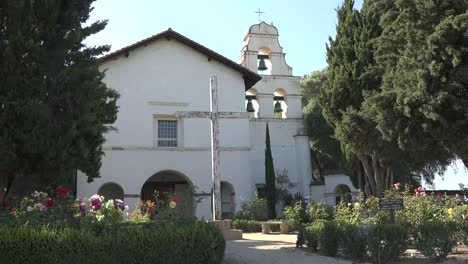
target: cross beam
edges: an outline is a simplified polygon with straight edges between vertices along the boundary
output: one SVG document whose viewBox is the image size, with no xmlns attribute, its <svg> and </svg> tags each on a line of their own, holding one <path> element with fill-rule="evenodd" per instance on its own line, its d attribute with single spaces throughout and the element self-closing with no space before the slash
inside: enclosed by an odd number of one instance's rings
<svg viewBox="0 0 468 264">
<path fill-rule="evenodd" d="M 217 79 L 215 75 L 210 78 L 210 111 L 178 111 L 175 115 L 177 119 L 185 118 L 190 119 L 207 118 L 211 120 L 211 138 L 212 170 L 213 192 L 213 220 L 221 220 L 222 217 L 221 212 L 221 186 L 220 159 L 219 126 L 219 118 L 230 119 L 248 119 L 253 117 L 253 113 L 241 112 L 218 112 L 218 98 Z"/>
</svg>

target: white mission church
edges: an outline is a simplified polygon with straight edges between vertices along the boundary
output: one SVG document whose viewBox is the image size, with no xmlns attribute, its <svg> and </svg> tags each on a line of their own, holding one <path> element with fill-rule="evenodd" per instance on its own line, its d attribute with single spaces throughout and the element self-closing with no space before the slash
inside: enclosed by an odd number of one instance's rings
<svg viewBox="0 0 468 264">
<path fill-rule="evenodd" d="M 312 169 L 308 137 L 304 133 L 300 89 L 300 76 L 292 76 L 292 68 L 286 64 L 285 55 L 279 43 L 277 28 L 264 22 L 251 26 L 244 37 L 245 45 L 240 54 L 240 65 L 170 29 L 104 56 L 101 60 L 101 70 L 106 71 L 105 83 L 120 93 L 118 117 L 114 125 L 119 131 L 106 134 L 105 155 L 102 160 L 101 177 L 88 184 L 84 175 L 77 175 L 77 196 L 89 196 L 98 193 L 106 197 L 123 199 L 131 208 L 141 199 L 151 199 L 153 191 L 174 192 L 180 199 L 180 207 L 186 215 L 207 219 L 212 219 L 212 186 L 211 121 L 207 118 L 197 118 L 179 113 L 191 113 L 210 112 L 210 78 L 216 75 L 218 91 L 218 112 L 246 113 L 236 118 L 219 118 L 221 201 L 222 218 L 230 218 L 242 201 L 252 199 L 264 186 L 264 157 L 266 124 L 269 124 L 272 153 L 276 172 L 286 170 L 290 179 L 297 186 L 290 192 L 317 200 L 324 200 L 334 205 L 336 189 L 344 184 L 353 192 L 357 191 L 345 175 L 332 175 L 326 178 L 325 185 L 312 185 Z"/>
</svg>

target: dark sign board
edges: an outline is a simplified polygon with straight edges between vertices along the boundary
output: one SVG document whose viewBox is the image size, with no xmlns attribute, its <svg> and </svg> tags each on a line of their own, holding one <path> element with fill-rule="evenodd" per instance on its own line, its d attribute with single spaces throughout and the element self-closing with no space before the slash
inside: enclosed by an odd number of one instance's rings
<svg viewBox="0 0 468 264">
<path fill-rule="evenodd" d="M 379 208 L 382 210 L 399 210 L 404 209 L 403 199 L 381 199 L 379 203 Z"/>
</svg>

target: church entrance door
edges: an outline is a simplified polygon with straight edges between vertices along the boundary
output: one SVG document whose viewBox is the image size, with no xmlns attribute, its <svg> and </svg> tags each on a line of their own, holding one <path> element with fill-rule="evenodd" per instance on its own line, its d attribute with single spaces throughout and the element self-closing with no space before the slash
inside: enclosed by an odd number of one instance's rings
<svg viewBox="0 0 468 264">
<path fill-rule="evenodd" d="M 155 174 L 148 179 L 144 184 L 141 191 L 141 198 L 144 202 L 148 200 L 154 201 L 154 195 L 156 190 L 162 199 L 164 199 L 164 194 L 167 193 L 171 194 L 179 198 L 179 202 L 176 208 L 181 215 L 187 217 L 192 217 L 194 212 L 193 207 L 193 200 L 192 185 L 188 178 L 182 174 L 177 172 L 171 171 L 163 171 Z"/>
</svg>

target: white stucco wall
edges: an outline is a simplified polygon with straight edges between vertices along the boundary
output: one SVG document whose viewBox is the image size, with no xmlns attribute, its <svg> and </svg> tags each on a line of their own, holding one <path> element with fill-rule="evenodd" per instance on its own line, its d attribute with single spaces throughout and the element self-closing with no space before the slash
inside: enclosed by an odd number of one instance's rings
<svg viewBox="0 0 468 264">
<path fill-rule="evenodd" d="M 212 184 L 211 175 L 210 122 L 206 119 L 178 119 L 178 146 L 174 148 L 163 148 L 155 146 L 155 118 L 174 116 L 176 111 L 210 111 L 209 77 L 217 75 L 219 94 L 219 111 L 245 112 L 245 88 L 242 74 L 214 60 L 175 40 L 162 39 L 147 46 L 131 51 L 128 57 L 123 56 L 102 65 L 101 70 L 106 71 L 105 83 L 120 93 L 118 117 L 114 125 L 119 131 L 107 134 L 104 146 L 105 156 L 102 161 L 101 176 L 92 183 L 86 183 L 86 177 L 78 177 L 77 187 L 79 196 L 91 196 L 105 183 L 114 182 L 120 185 L 127 196 L 124 201 L 132 208 L 139 199 L 142 187 L 146 180 L 155 174 L 164 170 L 174 171 L 183 175 L 196 187 L 196 193 L 210 194 Z M 256 184 L 264 184 L 265 125 L 269 123 L 272 153 L 276 171 L 287 170 L 290 181 L 301 184 L 290 192 L 300 191 L 305 196 L 309 196 L 310 169 L 310 159 L 304 157 L 308 148 L 307 138 L 294 136 L 301 135 L 302 124 L 301 101 L 299 83 L 300 77 L 292 76 L 292 69 L 284 62 L 284 53 L 274 55 L 280 60 L 282 72 L 276 72 L 277 76 L 267 76 L 254 87 L 259 91 L 257 99 L 260 104 L 260 118 L 235 120 L 231 119 L 220 120 L 221 164 L 221 180 L 229 182 L 234 188 L 236 209 L 242 201 L 251 200 L 256 190 Z M 288 106 L 288 119 L 275 119 L 273 111 L 273 93 L 278 87 L 286 91 L 286 102 Z M 194 207 L 194 214 L 197 218 L 211 219 L 211 198 L 207 197 Z M 275 49 L 281 49 L 275 35 L 276 40 Z"/>
<path fill-rule="evenodd" d="M 209 61 L 206 56 L 175 40 L 168 40 L 164 39 L 145 47 L 131 52 L 128 58 L 122 57 L 102 65 L 101 70 L 106 70 L 105 82 L 120 93 L 121 97 L 118 102 L 119 114 L 114 126 L 118 129 L 118 133 L 108 133 L 105 146 L 148 146 L 153 144 L 153 115 L 173 115 L 177 111 L 209 111 L 210 102 L 209 91 L 209 78 L 214 75 L 218 76 L 219 99 L 219 111 L 245 111 L 244 106 L 244 81 L 240 73 L 214 60 Z M 200 145 L 199 136 L 206 146 L 210 137 L 199 126 L 207 127 L 203 123 L 209 124 L 207 120 L 186 120 L 184 124 L 184 142 L 187 146 Z M 232 141 L 244 142 L 245 132 L 237 125 L 226 125 L 224 129 L 238 131 L 241 133 L 232 133 L 229 138 L 221 138 L 232 145 Z M 247 125 L 243 125 L 243 129 L 247 129 Z M 185 131 L 190 131 L 188 135 Z"/>
<path fill-rule="evenodd" d="M 102 161 L 101 177 L 90 184 L 86 182 L 86 177 L 78 177 L 78 196 L 88 196 L 96 193 L 100 186 L 107 182 L 115 182 L 122 186 L 126 195 L 139 195 L 146 180 L 153 175 L 164 170 L 175 171 L 184 175 L 198 188 L 198 192 L 211 193 L 210 121 L 206 119 L 180 119 L 178 127 L 178 148 L 159 148 L 154 146 L 154 116 L 173 116 L 176 111 L 210 111 L 209 78 L 214 75 L 218 77 L 219 100 L 219 111 L 245 112 L 244 106 L 245 92 L 244 80 L 240 73 L 214 60 L 210 60 L 204 55 L 176 41 L 163 39 L 148 46 L 131 52 L 128 58 L 122 56 L 101 66 L 101 70 L 106 70 L 105 82 L 120 93 L 118 117 L 114 125 L 119 131 L 106 134 L 105 155 Z M 240 203 L 241 196 L 251 198 L 254 191 L 254 185 L 248 170 L 249 164 L 250 128 L 248 119 L 240 120 L 220 120 L 221 164 L 222 180 L 232 184 L 236 194 L 236 204 Z M 211 200 L 207 198 L 195 207 L 195 216 L 211 220 Z M 139 198 L 126 198 L 126 203 L 133 207 Z"/>
</svg>

